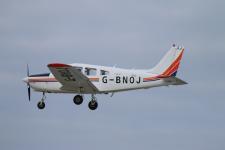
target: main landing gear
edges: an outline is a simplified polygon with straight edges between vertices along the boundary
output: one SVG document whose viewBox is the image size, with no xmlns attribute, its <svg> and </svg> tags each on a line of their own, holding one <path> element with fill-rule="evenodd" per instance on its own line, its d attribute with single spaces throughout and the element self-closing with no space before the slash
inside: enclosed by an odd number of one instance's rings
<svg viewBox="0 0 225 150">
<path fill-rule="evenodd" d="M 77 105 L 81 105 L 83 102 L 83 96 L 81 95 L 76 95 L 73 100 L 73 102 Z"/>
<path fill-rule="evenodd" d="M 91 100 L 88 104 L 89 109 L 92 110 L 96 110 L 98 106 L 97 100 L 95 96 L 94 97 L 94 93 L 93 95 L 92 93 Z M 83 102 L 83 96 L 81 95 L 76 95 L 73 100 L 73 102 L 77 105 L 81 105 Z"/>
<path fill-rule="evenodd" d="M 96 110 L 98 106 L 98 103 L 96 98 L 94 94 L 91 95 L 91 100 L 88 104 L 89 109 L 92 110 Z M 37 104 L 38 109 L 42 110 L 43 109 L 45 108 L 45 102 L 44 102 L 46 98 L 45 93 L 44 91 L 41 99 Z M 77 95 L 73 98 L 73 102 L 77 105 L 81 105 L 83 102 L 83 96 L 81 95 Z"/>
<path fill-rule="evenodd" d="M 43 95 L 41 101 L 40 100 L 37 104 L 37 107 L 42 110 L 43 109 L 45 108 L 45 104 L 44 100 L 46 99 L 45 92 L 43 92 Z"/>
</svg>

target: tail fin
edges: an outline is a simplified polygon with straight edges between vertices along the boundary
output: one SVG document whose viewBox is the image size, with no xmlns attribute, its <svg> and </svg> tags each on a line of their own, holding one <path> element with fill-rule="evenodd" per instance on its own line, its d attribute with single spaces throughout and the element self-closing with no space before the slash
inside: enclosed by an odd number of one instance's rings
<svg viewBox="0 0 225 150">
<path fill-rule="evenodd" d="M 180 61 L 181 61 L 184 50 L 184 48 L 183 47 L 175 46 L 175 43 L 173 46 L 166 54 L 161 60 L 150 72 L 156 74 L 158 74 L 165 77 L 174 76 L 176 76 L 177 71 L 179 67 Z"/>
</svg>

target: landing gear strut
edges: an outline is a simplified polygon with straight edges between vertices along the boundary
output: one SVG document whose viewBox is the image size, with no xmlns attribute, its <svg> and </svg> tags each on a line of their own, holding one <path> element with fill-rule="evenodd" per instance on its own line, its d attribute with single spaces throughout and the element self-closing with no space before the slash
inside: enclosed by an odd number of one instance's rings
<svg viewBox="0 0 225 150">
<path fill-rule="evenodd" d="M 88 106 L 90 110 L 96 110 L 98 106 L 98 103 L 95 96 L 93 95 L 95 94 L 92 94 L 92 98 L 90 99 L 93 99 L 89 102 Z"/>
<path fill-rule="evenodd" d="M 45 92 L 43 92 L 43 95 L 41 101 L 38 102 L 37 107 L 42 110 L 43 109 L 45 108 L 45 104 L 44 100 L 46 99 Z"/>
</svg>

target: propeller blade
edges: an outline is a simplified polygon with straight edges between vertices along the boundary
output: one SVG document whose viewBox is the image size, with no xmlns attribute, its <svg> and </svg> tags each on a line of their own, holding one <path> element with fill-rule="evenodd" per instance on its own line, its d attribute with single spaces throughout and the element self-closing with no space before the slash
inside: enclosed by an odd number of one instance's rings
<svg viewBox="0 0 225 150">
<path fill-rule="evenodd" d="M 27 76 L 28 78 L 30 74 L 29 71 L 29 65 L 27 63 Z"/>
<path fill-rule="evenodd" d="M 31 89 L 29 85 L 28 86 L 28 96 L 30 102 L 31 96 Z"/>
<path fill-rule="evenodd" d="M 31 88 L 29 82 L 29 80 L 27 84 L 28 90 L 28 98 L 30 102 L 31 96 Z M 30 76 L 29 65 L 27 63 L 27 77 L 29 77 Z"/>
</svg>

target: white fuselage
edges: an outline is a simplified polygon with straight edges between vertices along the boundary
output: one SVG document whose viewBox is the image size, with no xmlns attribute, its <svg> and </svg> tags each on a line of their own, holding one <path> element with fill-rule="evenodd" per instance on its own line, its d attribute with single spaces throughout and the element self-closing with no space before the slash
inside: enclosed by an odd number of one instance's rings
<svg viewBox="0 0 225 150">
<path fill-rule="evenodd" d="M 98 92 L 94 94 L 101 93 L 107 93 L 123 91 L 139 89 L 145 89 L 153 87 L 164 86 L 170 85 L 168 83 L 163 80 L 159 78 L 156 77 L 159 75 L 150 73 L 148 70 L 137 70 L 131 69 L 131 70 L 112 67 L 108 67 L 92 65 L 84 64 L 71 64 L 71 66 L 74 66 L 80 68 L 82 73 L 95 85 L 98 90 Z M 35 91 L 43 92 L 56 93 L 80 93 L 88 94 L 92 92 L 84 89 L 83 91 L 78 91 L 78 89 L 65 90 L 61 89 L 62 85 L 60 82 L 58 82 L 52 74 L 47 74 L 44 76 L 45 75 L 40 76 L 36 75 L 35 76 L 31 76 L 25 79 Z M 86 69 L 86 68 L 90 68 L 94 69 L 94 74 L 87 74 Z"/>
</svg>

